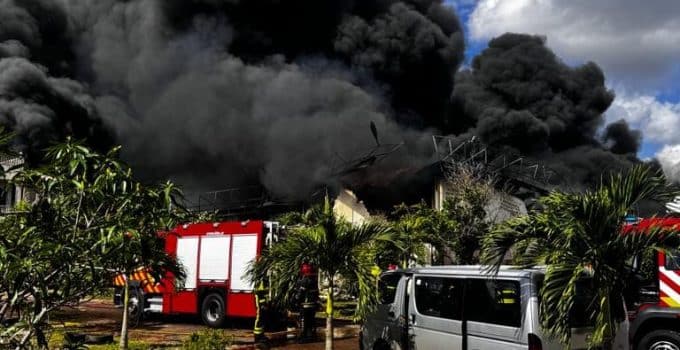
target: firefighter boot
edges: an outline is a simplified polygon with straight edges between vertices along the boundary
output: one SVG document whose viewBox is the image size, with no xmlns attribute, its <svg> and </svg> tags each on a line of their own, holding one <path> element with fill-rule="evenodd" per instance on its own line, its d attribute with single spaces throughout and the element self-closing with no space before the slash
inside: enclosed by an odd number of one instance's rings
<svg viewBox="0 0 680 350">
<path fill-rule="evenodd" d="M 316 325 L 315 323 L 316 303 L 303 303 L 301 313 L 301 332 L 299 342 L 302 343 L 313 342 L 316 337 Z"/>
<path fill-rule="evenodd" d="M 261 283 L 255 293 L 256 309 L 256 316 L 253 333 L 254 335 L 254 344 L 262 344 L 266 345 L 269 339 L 265 336 L 264 331 L 264 320 L 266 316 L 267 310 L 267 291 Z"/>
</svg>

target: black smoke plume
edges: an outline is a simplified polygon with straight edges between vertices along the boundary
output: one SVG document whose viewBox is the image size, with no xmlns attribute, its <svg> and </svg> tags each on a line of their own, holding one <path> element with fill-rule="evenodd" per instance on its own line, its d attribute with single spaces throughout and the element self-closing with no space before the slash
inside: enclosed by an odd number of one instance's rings
<svg viewBox="0 0 680 350">
<path fill-rule="evenodd" d="M 68 27 L 68 18 L 62 8 L 53 2 L 30 1 L 17 2 L 4 0 L 0 2 L 0 123 L 17 133 L 17 142 L 21 149 L 30 157 L 51 142 L 60 140 L 67 136 L 89 139 L 95 146 L 107 146 L 112 140 L 101 119 L 93 99 L 84 85 L 68 76 L 73 66 L 73 54 L 70 50 L 71 38 Z"/>
<path fill-rule="evenodd" d="M 641 145 L 642 134 L 637 130 L 631 130 L 625 120 L 622 119 L 610 124 L 605 128 L 604 137 L 605 142 L 613 153 L 620 154 L 636 154 Z"/>
<path fill-rule="evenodd" d="M 103 149 L 117 143 L 124 145 L 124 156 L 141 176 L 150 179 L 171 178 L 192 189 L 203 190 L 257 184 L 278 195 L 296 199 L 304 198 L 319 185 L 336 185 L 338 171 L 376 146 L 369 127 L 374 122 L 381 143 L 405 143 L 397 152 L 368 169 L 373 173 L 353 177 L 375 183 L 432 163 L 431 134 L 476 135 L 500 150 L 539 158 L 581 182 L 599 177 L 603 168 L 625 167 L 634 159 L 641 138 L 624 123 L 613 124 L 602 133 L 603 114 L 615 96 L 605 88 L 603 74 L 593 62 L 573 69 L 560 61 L 538 37 L 509 34 L 493 40 L 468 69 L 459 72 L 464 50 L 463 34 L 456 14 L 439 0 L 0 0 L 0 121 L 18 133 L 17 142 L 29 155 L 70 134 Z"/>
<path fill-rule="evenodd" d="M 489 41 L 489 47 L 481 52 L 472 62 L 470 69 L 461 71 L 457 76 L 452 96 L 452 110 L 448 128 L 452 133 L 465 133 L 478 136 L 487 144 L 504 152 L 531 156 L 541 160 L 558 172 L 571 184 L 576 186 L 597 181 L 603 172 L 625 168 L 635 160 L 641 137 L 639 132 L 631 130 L 625 122 L 621 121 L 608 126 L 603 135 L 599 132 L 604 122 L 603 114 L 614 100 L 614 94 L 605 85 L 605 78 L 600 68 L 592 62 L 576 67 L 571 67 L 562 62 L 545 44 L 545 38 L 520 34 L 506 34 Z"/>
<path fill-rule="evenodd" d="M 0 105 L 1 119 L 19 133 L 22 146 L 33 151 L 69 134 L 101 144 L 123 143 L 124 155 L 145 178 L 171 178 L 196 189 L 214 189 L 260 183 L 277 195 L 304 198 L 316 185 L 333 184 L 333 173 L 342 169 L 342 162 L 363 155 L 375 145 L 368 126 L 374 121 L 383 143 L 405 143 L 397 157 L 391 157 L 383 169 L 426 162 L 431 155 L 427 128 L 442 123 L 454 77 L 463 57 L 463 35 L 456 15 L 439 0 L 370 1 L 264 0 L 155 0 L 103 1 L 0 0 Z"/>
</svg>

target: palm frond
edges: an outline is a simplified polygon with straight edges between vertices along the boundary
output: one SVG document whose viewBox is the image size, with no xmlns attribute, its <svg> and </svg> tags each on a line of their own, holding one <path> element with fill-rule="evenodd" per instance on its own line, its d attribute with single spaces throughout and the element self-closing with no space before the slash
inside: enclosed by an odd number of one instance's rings
<svg viewBox="0 0 680 350">
<path fill-rule="evenodd" d="M 300 268 L 303 263 L 309 263 L 317 268 L 323 279 L 329 281 L 340 275 L 357 284 L 359 295 L 359 306 L 355 313 L 355 318 L 363 317 L 377 303 L 376 280 L 372 272 L 375 262 L 375 247 L 377 242 L 390 242 L 392 239 L 390 226 L 377 222 L 368 222 L 357 227 L 335 217 L 328 199 L 322 208 L 316 207 L 307 212 L 305 220 L 309 220 L 305 225 L 296 227 L 285 239 L 275 244 L 250 265 L 248 273 L 250 279 L 256 283 L 268 280 L 273 296 L 273 301 L 281 307 L 291 307 L 295 289 L 300 277 Z"/>
<path fill-rule="evenodd" d="M 628 265 L 630 258 L 655 251 L 666 251 L 678 247 L 679 243 L 673 233 L 677 228 L 654 227 L 641 232 L 630 230 L 624 234 L 622 228 L 624 216 L 628 214 L 642 201 L 666 199 L 676 195 L 677 189 L 669 186 L 661 174 L 643 166 L 637 166 L 624 173 L 608 176 L 596 189 L 579 193 L 554 192 L 541 200 L 544 209 L 509 221 L 493 230 L 483 239 L 482 261 L 496 271 L 508 253 L 512 251 L 516 256 L 515 261 L 523 265 L 543 264 L 547 266 L 543 287 L 540 291 L 542 324 L 546 332 L 556 337 L 566 345 L 570 339 L 570 313 L 573 309 L 579 281 L 588 280 L 594 290 L 589 300 L 585 301 L 589 310 L 588 318 L 594 325 L 594 334 L 591 345 L 599 345 L 612 339 L 618 322 L 625 317 L 620 309 L 624 291 L 630 280 L 631 269 Z"/>
</svg>

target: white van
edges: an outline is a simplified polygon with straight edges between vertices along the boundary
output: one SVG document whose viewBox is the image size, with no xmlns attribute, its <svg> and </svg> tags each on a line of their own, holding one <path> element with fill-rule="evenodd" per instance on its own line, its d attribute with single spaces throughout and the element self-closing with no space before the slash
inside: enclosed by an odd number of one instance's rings
<svg viewBox="0 0 680 350">
<path fill-rule="evenodd" d="M 543 272 L 538 269 L 516 269 L 502 266 L 497 275 L 489 275 L 482 266 L 443 266 L 399 270 L 383 274 L 379 282 L 381 299 L 380 305 L 366 320 L 361 330 L 360 345 L 361 350 L 400 350 L 449 349 L 453 350 L 528 349 L 533 350 L 550 349 L 563 350 L 564 346 L 544 336 L 540 329 L 538 292 L 543 279 Z M 587 349 L 587 340 L 590 335 L 588 328 L 573 328 L 571 349 Z M 623 341 L 617 341 L 613 349 L 627 349 L 627 336 L 622 336 Z"/>
</svg>

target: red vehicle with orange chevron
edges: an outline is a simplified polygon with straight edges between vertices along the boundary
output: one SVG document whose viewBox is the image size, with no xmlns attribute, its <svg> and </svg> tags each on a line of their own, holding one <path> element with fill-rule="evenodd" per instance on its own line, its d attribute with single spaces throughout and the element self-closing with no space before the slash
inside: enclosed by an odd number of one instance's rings
<svg viewBox="0 0 680 350">
<path fill-rule="evenodd" d="M 638 273 L 636 278 L 639 285 L 631 291 L 635 294 L 631 299 L 634 303 L 629 303 L 629 333 L 631 344 L 638 344 L 649 343 L 649 339 L 665 339 L 660 343 L 658 349 L 680 349 L 680 251 L 667 254 L 659 251 L 654 262 L 646 262 L 652 266 L 645 274 Z M 630 231 L 643 232 L 654 227 L 680 230 L 680 196 L 674 201 L 666 205 L 670 216 L 634 220 L 628 223 L 624 232 Z M 635 257 L 633 264 L 634 270 L 641 272 L 644 262 L 641 257 Z"/>
<path fill-rule="evenodd" d="M 254 287 L 245 274 L 249 263 L 260 254 L 263 248 L 278 239 L 279 224 L 275 222 L 249 220 L 188 224 L 178 226 L 165 235 L 165 251 L 175 257 L 183 266 L 186 276 L 182 286 L 176 287 L 173 279 L 170 275 L 162 281 L 156 281 L 142 267 L 130 276 L 130 319 L 132 324 L 139 322 L 145 313 L 200 315 L 205 324 L 212 327 L 220 327 L 228 317 L 256 317 L 256 304 Z M 124 276 L 120 275 L 114 278 L 114 304 L 122 305 L 122 294 L 124 283 Z"/>
</svg>

